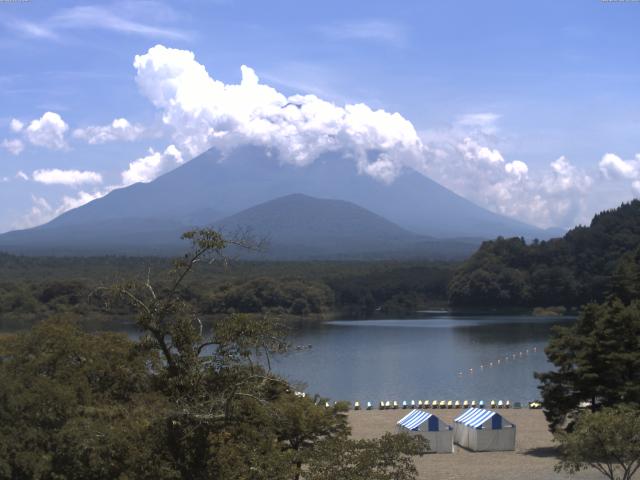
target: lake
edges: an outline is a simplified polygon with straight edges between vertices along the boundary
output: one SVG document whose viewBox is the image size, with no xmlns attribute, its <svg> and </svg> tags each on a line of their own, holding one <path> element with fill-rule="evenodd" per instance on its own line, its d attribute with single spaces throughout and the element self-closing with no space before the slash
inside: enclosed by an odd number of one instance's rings
<svg viewBox="0 0 640 480">
<path fill-rule="evenodd" d="M 292 330 L 290 340 L 293 347 L 290 353 L 272 359 L 272 368 L 292 382 L 306 382 L 305 391 L 310 394 L 318 393 L 331 399 L 377 403 L 381 400 L 482 400 L 486 403 L 492 399 L 525 402 L 540 398 L 533 372 L 550 370 L 544 351 L 553 324 L 569 324 L 576 319 L 569 317 L 546 317 L 494 315 L 456 316 L 443 313 L 424 313 L 422 318 L 409 319 L 359 320 L 340 320 L 321 323 L 309 323 Z M 115 329 L 136 338 L 139 334 L 133 325 L 120 325 Z M 296 351 L 296 346 L 305 347 Z"/>
<path fill-rule="evenodd" d="M 560 317 L 504 316 L 453 316 L 445 314 L 431 314 L 419 319 L 350 320 L 334 321 L 305 327 L 292 333 L 291 341 L 294 346 L 312 346 L 276 359 L 273 363 L 273 369 L 292 381 L 304 381 L 307 385 L 305 391 L 311 394 L 318 393 L 333 400 L 370 401 L 375 404 L 381 400 L 465 400 L 505 400 L 525 402 L 540 398 L 533 372 L 551 369 L 544 353 L 552 325 L 573 323 L 574 318 Z"/>
</svg>

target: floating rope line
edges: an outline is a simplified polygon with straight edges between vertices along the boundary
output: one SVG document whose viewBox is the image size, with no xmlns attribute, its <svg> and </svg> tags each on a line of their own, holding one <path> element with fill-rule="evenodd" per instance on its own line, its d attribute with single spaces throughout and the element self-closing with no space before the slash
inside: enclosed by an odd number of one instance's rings
<svg viewBox="0 0 640 480">
<path fill-rule="evenodd" d="M 491 361 L 482 363 L 479 365 L 479 369 L 475 370 L 471 367 L 465 370 L 459 370 L 457 374 L 458 377 L 462 377 L 466 375 L 473 375 L 477 371 L 483 371 L 486 369 L 490 369 L 498 366 L 505 365 L 511 361 L 516 360 L 520 358 L 525 358 L 532 354 L 537 353 L 537 347 L 532 347 L 531 349 L 527 348 L 522 351 L 507 354 L 496 359 Z"/>
</svg>

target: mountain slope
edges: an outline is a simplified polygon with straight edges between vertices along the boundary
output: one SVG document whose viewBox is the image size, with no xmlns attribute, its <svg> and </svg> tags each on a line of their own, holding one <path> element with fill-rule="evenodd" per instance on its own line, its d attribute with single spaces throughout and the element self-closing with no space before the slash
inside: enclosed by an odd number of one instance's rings
<svg viewBox="0 0 640 480">
<path fill-rule="evenodd" d="M 137 256 L 174 254 L 185 248 L 186 244 L 180 241 L 181 234 L 188 229 L 184 224 L 168 219 L 164 220 L 143 218 L 112 218 L 98 219 L 70 224 L 51 223 L 31 229 L 14 231 L 0 235 L 0 251 L 12 253 L 32 255 L 64 255 L 68 256 L 85 255 L 124 254 Z"/>
<path fill-rule="evenodd" d="M 480 245 L 477 241 L 449 241 L 445 244 L 435 239 L 414 234 L 375 214 L 353 203 L 340 200 L 320 199 L 301 194 L 291 194 L 249 208 L 215 223 L 214 227 L 229 234 L 249 228 L 252 235 L 258 239 L 266 239 L 268 247 L 262 258 L 285 259 L 313 258 L 317 259 L 338 258 L 346 259 L 403 258 L 412 257 L 450 259 L 466 258 Z"/>
<path fill-rule="evenodd" d="M 272 245 L 318 249 L 337 252 L 346 251 L 378 251 L 391 250 L 422 240 L 420 236 L 409 232 L 382 217 L 352 203 L 340 200 L 319 199 L 301 194 L 291 194 L 255 206 L 216 222 L 215 226 L 225 231 L 232 231 L 250 226 L 254 234 L 268 238 Z"/>
<path fill-rule="evenodd" d="M 150 183 L 134 185 L 114 191 L 102 198 L 65 213 L 47 224 L 34 229 L 0 235 L 0 248 L 10 251 L 36 249 L 91 249 L 92 234 L 87 231 L 93 231 L 103 252 L 126 251 L 122 238 L 129 237 L 128 243 L 140 240 L 142 245 L 153 249 L 157 243 L 164 249 L 169 241 L 169 233 L 198 225 L 210 224 L 243 210 L 288 194 L 299 193 L 314 197 L 343 200 L 354 203 L 407 230 L 423 235 L 442 238 L 459 237 L 492 238 L 498 235 L 546 238 L 547 234 L 542 230 L 488 211 L 464 199 L 415 171 L 407 170 L 389 185 L 358 173 L 353 161 L 346 160 L 337 154 L 323 156 L 308 167 L 281 165 L 264 150 L 257 147 L 240 147 L 223 159 L 217 151 L 211 150 Z M 164 230 L 167 238 L 152 233 Z M 108 249 L 111 241 L 120 247 Z M 137 224 L 147 226 L 138 229 Z"/>
</svg>

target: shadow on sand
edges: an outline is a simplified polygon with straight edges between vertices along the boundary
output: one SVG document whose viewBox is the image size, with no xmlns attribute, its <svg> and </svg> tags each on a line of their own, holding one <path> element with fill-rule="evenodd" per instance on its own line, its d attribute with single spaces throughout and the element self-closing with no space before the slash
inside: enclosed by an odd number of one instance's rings
<svg viewBox="0 0 640 480">
<path fill-rule="evenodd" d="M 528 455 L 540 458 L 549 458 L 558 456 L 558 451 L 557 447 L 541 447 L 537 448 L 533 448 L 522 452 L 524 455 Z"/>
</svg>

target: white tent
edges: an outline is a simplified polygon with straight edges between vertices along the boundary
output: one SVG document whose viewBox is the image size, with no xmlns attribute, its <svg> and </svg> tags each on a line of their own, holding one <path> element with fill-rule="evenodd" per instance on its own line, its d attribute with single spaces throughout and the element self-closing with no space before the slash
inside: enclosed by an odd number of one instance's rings
<svg viewBox="0 0 640 480">
<path fill-rule="evenodd" d="M 473 408 L 466 411 L 461 415 L 454 419 L 454 441 L 459 445 L 474 451 L 496 451 L 515 450 L 516 430 L 516 426 L 507 421 L 496 411 L 476 408 Z"/>
<path fill-rule="evenodd" d="M 431 452 L 440 453 L 453 453 L 453 429 L 434 415 L 424 410 L 413 410 L 396 423 L 400 432 L 408 432 L 412 434 L 424 436 L 429 442 L 429 447 Z"/>
</svg>

